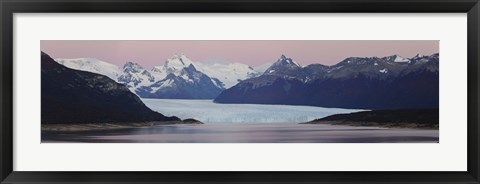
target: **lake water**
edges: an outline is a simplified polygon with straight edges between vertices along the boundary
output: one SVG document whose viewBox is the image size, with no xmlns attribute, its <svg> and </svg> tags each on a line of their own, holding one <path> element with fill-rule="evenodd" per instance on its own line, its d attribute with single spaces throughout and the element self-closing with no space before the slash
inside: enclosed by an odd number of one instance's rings
<svg viewBox="0 0 480 184">
<path fill-rule="evenodd" d="M 320 124 L 298 124 L 334 114 L 355 112 L 361 110 L 302 106 L 279 105 L 231 104 L 217 104 L 209 100 L 177 100 L 155 99 L 142 99 L 148 107 L 170 117 L 174 115 L 182 119 L 193 118 L 206 123 L 198 125 L 161 125 L 149 127 L 69 132 L 42 132 L 42 143 L 62 142 L 97 143 L 435 143 L 439 141 L 439 130 L 434 130 L 367 127 L 344 126 Z"/>
<path fill-rule="evenodd" d="M 327 108 L 308 106 L 278 105 L 241 104 L 221 104 L 215 103 L 211 100 L 189 100 L 167 99 L 142 99 L 143 102 L 150 108 L 167 116 L 176 116 L 182 119 L 193 118 L 207 124 L 218 123 L 298 123 L 305 122 L 335 114 L 356 112 L 362 110 L 354 109 Z"/>
<path fill-rule="evenodd" d="M 145 128 L 134 128 L 79 132 L 66 132 L 42 133 L 42 143 L 57 142 L 111 143 L 435 143 L 439 141 L 439 130 L 404 129 L 369 127 L 362 127 L 327 125 L 294 124 L 280 123 L 264 123 L 262 124 L 214 124 L 192 125 L 162 125 Z"/>
</svg>

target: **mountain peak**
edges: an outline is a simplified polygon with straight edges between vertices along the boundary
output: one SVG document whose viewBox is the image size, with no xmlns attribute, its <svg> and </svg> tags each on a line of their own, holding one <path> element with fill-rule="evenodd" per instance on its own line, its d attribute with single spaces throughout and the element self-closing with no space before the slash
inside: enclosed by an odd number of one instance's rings
<svg viewBox="0 0 480 184">
<path fill-rule="evenodd" d="M 129 62 L 126 62 L 124 66 L 123 65 L 124 72 L 139 72 L 144 69 L 143 68 L 143 67 L 137 63 L 131 61 L 127 61 Z"/>
<path fill-rule="evenodd" d="M 192 62 L 188 57 L 183 54 L 176 54 L 172 56 L 172 58 L 166 60 L 165 65 L 167 68 L 180 69 L 184 67 L 186 67 L 191 64 L 192 64 Z"/>
<path fill-rule="evenodd" d="M 290 66 L 299 67 L 301 66 L 290 58 L 286 57 L 283 53 L 280 57 L 272 66 Z"/>
<path fill-rule="evenodd" d="M 404 58 L 398 55 L 395 55 L 394 63 L 395 62 L 410 62 L 410 60 L 406 58 Z"/>
<path fill-rule="evenodd" d="M 385 59 L 386 61 L 400 63 L 409 63 L 411 62 L 410 59 L 404 58 L 399 55 L 396 54 L 391 56 L 385 57 Z"/>
<path fill-rule="evenodd" d="M 124 66 L 125 67 L 140 66 L 139 64 L 133 61 L 127 61 Z"/>
<path fill-rule="evenodd" d="M 298 69 L 302 67 L 301 66 L 290 58 L 286 57 L 285 55 L 281 55 L 281 57 L 274 63 L 264 71 L 264 74 L 271 75 L 281 75 L 289 73 Z"/>
</svg>

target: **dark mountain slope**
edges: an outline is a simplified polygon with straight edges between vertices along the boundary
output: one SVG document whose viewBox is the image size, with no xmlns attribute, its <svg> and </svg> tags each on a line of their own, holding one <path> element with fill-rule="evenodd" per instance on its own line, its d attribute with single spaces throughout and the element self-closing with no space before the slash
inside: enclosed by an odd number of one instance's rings
<svg viewBox="0 0 480 184">
<path fill-rule="evenodd" d="M 179 121 L 178 117 L 167 117 L 148 108 L 143 103 L 136 95 L 132 93 L 123 85 L 117 83 L 108 77 L 98 74 L 70 69 L 57 63 L 49 56 L 42 52 L 41 57 L 41 118 L 42 124 L 75 123 L 109 123 L 157 121 Z"/>
<path fill-rule="evenodd" d="M 224 91 L 214 101 L 218 103 L 235 103 L 304 105 L 327 107 L 369 109 L 394 109 L 417 108 L 438 108 L 439 104 L 439 62 L 438 53 L 430 56 L 417 56 L 410 59 L 402 58 L 396 55 L 382 58 L 375 57 L 365 58 L 348 58 L 333 66 L 326 66 L 317 64 L 301 67 L 290 59 L 283 56 L 260 76 L 242 81 L 238 84 Z"/>
</svg>

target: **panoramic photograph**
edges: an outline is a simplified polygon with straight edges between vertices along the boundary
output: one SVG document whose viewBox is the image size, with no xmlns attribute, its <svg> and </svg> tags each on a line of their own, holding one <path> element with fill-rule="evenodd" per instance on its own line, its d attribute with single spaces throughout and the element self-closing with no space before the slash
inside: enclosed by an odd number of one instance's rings
<svg viewBox="0 0 480 184">
<path fill-rule="evenodd" d="M 40 46 L 41 78 L 41 143 L 47 143 L 439 143 L 439 40 L 433 40 L 42 40 Z"/>
</svg>

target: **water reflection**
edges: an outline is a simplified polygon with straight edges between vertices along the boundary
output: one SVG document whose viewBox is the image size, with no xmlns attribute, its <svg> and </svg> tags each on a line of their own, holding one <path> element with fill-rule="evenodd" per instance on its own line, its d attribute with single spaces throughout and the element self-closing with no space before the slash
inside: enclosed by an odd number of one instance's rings
<svg viewBox="0 0 480 184">
<path fill-rule="evenodd" d="M 438 142 L 438 130 L 402 129 L 393 129 L 370 127 L 337 126 L 329 125 L 310 125 L 288 124 L 242 124 L 226 125 L 222 124 L 210 125 L 207 124 L 203 125 L 162 125 L 145 128 L 135 128 L 93 131 L 75 132 L 42 132 L 42 142 L 65 142 L 130 143 L 134 142 L 149 143 L 299 143 L 358 143 L 407 142 Z"/>
</svg>

